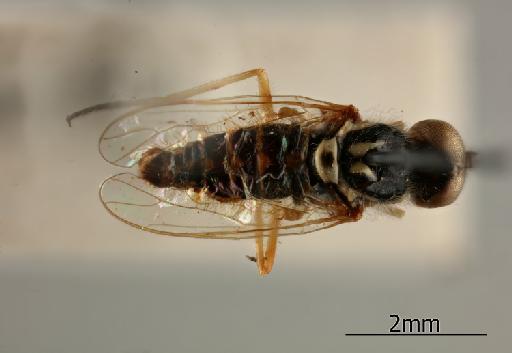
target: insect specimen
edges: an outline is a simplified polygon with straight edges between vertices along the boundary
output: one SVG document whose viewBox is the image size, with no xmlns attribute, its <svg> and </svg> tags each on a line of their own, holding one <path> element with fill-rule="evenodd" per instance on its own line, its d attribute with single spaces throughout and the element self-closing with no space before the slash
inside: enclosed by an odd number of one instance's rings
<svg viewBox="0 0 512 353">
<path fill-rule="evenodd" d="M 106 209 L 116 218 L 139 229 L 168 236 L 225 239 L 255 238 L 257 255 L 252 258 L 262 275 L 270 273 L 275 259 L 278 236 L 308 233 L 359 220 L 367 207 L 377 206 L 393 216 L 401 216 L 404 212 L 395 205 L 406 198 L 418 206 L 430 208 L 448 205 L 457 198 L 462 189 L 466 170 L 472 156 L 471 152 L 466 152 L 460 135 L 449 123 L 438 120 L 423 120 L 406 130 L 401 122 L 387 124 L 363 120 L 354 105 L 341 105 L 299 96 L 271 95 L 267 75 L 263 69 L 255 69 L 201 85 L 185 91 L 161 97 L 104 103 L 85 108 L 67 117 L 68 124 L 78 116 L 105 109 L 121 108 L 125 110 L 106 127 L 99 140 L 99 151 L 106 161 L 116 166 L 136 169 L 136 173 L 121 173 L 106 179 L 100 187 L 100 198 Z M 259 94 L 201 100 L 196 96 L 255 76 L 259 84 Z"/>
</svg>

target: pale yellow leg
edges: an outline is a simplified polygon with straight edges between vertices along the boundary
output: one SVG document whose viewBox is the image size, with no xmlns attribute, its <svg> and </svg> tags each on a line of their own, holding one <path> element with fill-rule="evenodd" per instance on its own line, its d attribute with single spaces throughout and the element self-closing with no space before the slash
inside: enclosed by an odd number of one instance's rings
<svg viewBox="0 0 512 353">
<path fill-rule="evenodd" d="M 268 275 L 272 270 L 276 254 L 277 246 L 277 237 L 279 222 L 278 217 L 273 215 L 278 213 L 272 211 L 272 222 L 265 249 L 264 238 L 264 231 L 256 231 L 256 259 L 260 275 Z M 268 78 L 265 72 L 263 71 L 258 74 L 259 89 L 259 95 L 262 97 L 268 97 L 263 107 L 266 112 L 266 121 L 273 119 L 273 109 L 271 101 L 271 93 Z M 256 201 L 256 210 L 255 216 L 257 227 L 268 226 L 263 224 L 263 220 L 262 205 Z M 260 134 L 259 138 L 262 138 Z"/>
<path fill-rule="evenodd" d="M 264 242 L 264 236 L 263 231 L 256 231 L 256 236 L 255 240 L 256 244 L 256 263 L 258 267 L 260 275 L 265 275 L 269 272 L 266 271 L 266 264 Z M 258 228 L 263 226 L 262 207 L 260 203 L 256 203 L 255 214 L 255 222 Z"/>
<path fill-rule="evenodd" d="M 262 231 L 256 231 L 256 260 L 258 267 L 260 275 L 265 275 L 269 274 L 272 270 L 276 254 L 277 248 L 277 244 L 279 221 L 278 217 L 273 215 L 272 218 L 271 230 L 269 232 L 265 250 L 264 235 Z M 261 206 L 257 204 L 255 218 L 258 225 L 262 224 L 262 217 Z"/>
</svg>

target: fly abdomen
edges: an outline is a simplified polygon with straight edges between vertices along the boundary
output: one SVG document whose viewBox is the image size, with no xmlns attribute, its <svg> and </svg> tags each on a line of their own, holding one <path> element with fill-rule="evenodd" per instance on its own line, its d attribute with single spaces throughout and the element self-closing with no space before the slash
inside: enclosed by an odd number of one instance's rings
<svg viewBox="0 0 512 353">
<path fill-rule="evenodd" d="M 305 190 L 309 188 L 309 182 L 306 159 L 308 144 L 308 135 L 303 133 L 299 125 L 277 124 L 268 124 L 234 130 L 227 133 L 216 134 L 208 136 L 202 140 L 190 142 L 184 146 L 166 150 L 157 147 L 146 151 L 139 162 L 139 167 L 142 178 L 157 187 L 193 188 L 207 191 L 211 196 L 225 200 L 241 199 L 251 197 L 267 199 L 283 198 L 291 196 L 297 199 L 303 198 Z"/>
<path fill-rule="evenodd" d="M 139 162 L 139 169 L 142 178 L 155 186 L 160 188 L 173 187 L 183 189 L 205 189 L 210 193 L 222 198 L 240 198 L 242 192 L 241 181 L 229 176 L 226 172 L 224 166 L 226 152 L 225 133 L 208 136 L 203 140 L 190 141 L 182 147 L 178 147 L 167 150 L 156 147 L 145 152 Z"/>
<path fill-rule="evenodd" d="M 245 193 L 252 197 L 264 199 L 276 199 L 291 196 L 297 200 L 303 199 L 305 190 L 309 188 L 309 181 L 306 161 L 309 135 L 304 133 L 300 125 L 296 124 L 263 124 L 235 130 L 228 133 L 226 166 L 230 175 L 235 175 L 242 180 Z"/>
<path fill-rule="evenodd" d="M 156 147 L 145 152 L 139 162 L 139 168 L 142 178 L 157 187 L 197 188 L 201 186 L 203 177 L 204 162 L 203 151 L 204 147 L 202 141 L 195 141 L 182 147 L 166 150 Z"/>
</svg>

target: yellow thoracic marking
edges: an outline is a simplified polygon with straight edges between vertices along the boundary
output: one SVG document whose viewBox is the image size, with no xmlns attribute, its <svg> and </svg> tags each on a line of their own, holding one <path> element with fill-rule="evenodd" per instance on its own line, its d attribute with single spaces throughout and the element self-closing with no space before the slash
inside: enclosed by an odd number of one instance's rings
<svg viewBox="0 0 512 353">
<path fill-rule="evenodd" d="M 350 203 L 354 202 L 355 199 L 361 195 L 356 191 L 345 184 L 347 183 L 342 182 L 337 185 L 339 191 L 343 193 L 347 198 L 347 199 Z"/>
<path fill-rule="evenodd" d="M 337 136 L 344 136 L 346 133 L 354 128 L 354 123 L 353 125 L 352 121 L 348 120 L 340 129 L 337 133 Z"/>
<path fill-rule="evenodd" d="M 314 158 L 315 162 L 315 166 L 318 174 L 324 183 L 338 183 L 338 166 L 337 145 L 336 136 L 331 139 L 322 140 L 315 152 Z M 330 153 L 333 157 L 333 161 L 331 166 L 327 166 L 322 163 L 322 154 Z"/>
<path fill-rule="evenodd" d="M 352 165 L 350 169 L 350 173 L 355 174 L 362 174 L 366 176 L 370 181 L 374 181 L 378 180 L 374 172 L 365 164 L 361 162 L 357 162 Z"/>
<path fill-rule="evenodd" d="M 357 157 L 361 157 L 365 155 L 369 150 L 383 146 L 386 143 L 383 141 L 377 141 L 375 142 L 364 142 L 352 144 L 349 149 L 349 153 L 354 156 Z"/>
</svg>

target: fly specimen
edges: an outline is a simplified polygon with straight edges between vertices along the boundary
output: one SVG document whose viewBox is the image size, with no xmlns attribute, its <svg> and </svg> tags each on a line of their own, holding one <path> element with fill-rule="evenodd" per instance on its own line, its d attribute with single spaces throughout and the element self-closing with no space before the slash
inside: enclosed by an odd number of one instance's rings
<svg viewBox="0 0 512 353">
<path fill-rule="evenodd" d="M 68 116 L 68 124 L 78 116 L 105 109 L 122 108 L 126 110 L 107 126 L 99 139 L 99 150 L 104 159 L 115 166 L 137 168 L 137 174 L 122 173 L 106 179 L 99 190 L 102 203 L 113 216 L 138 229 L 170 236 L 224 239 L 255 238 L 257 256 L 249 258 L 257 263 L 260 274 L 269 274 L 274 263 L 278 236 L 309 233 L 360 219 L 365 208 L 380 205 L 392 215 L 401 216 L 404 212 L 394 205 L 408 197 L 415 205 L 430 208 L 444 206 L 453 202 L 462 190 L 465 174 L 472 152 L 466 152 L 460 135 L 449 123 L 438 120 L 420 121 L 407 130 L 401 122 L 387 124 L 363 120 L 354 105 L 341 105 L 299 96 L 271 96 L 267 75 L 263 69 L 255 69 L 208 83 L 185 91 L 161 97 L 104 103 L 86 108 Z M 259 94 L 211 99 L 197 99 L 198 95 L 256 76 L 259 84 Z M 215 114 L 221 119 L 207 124 Z"/>
</svg>

